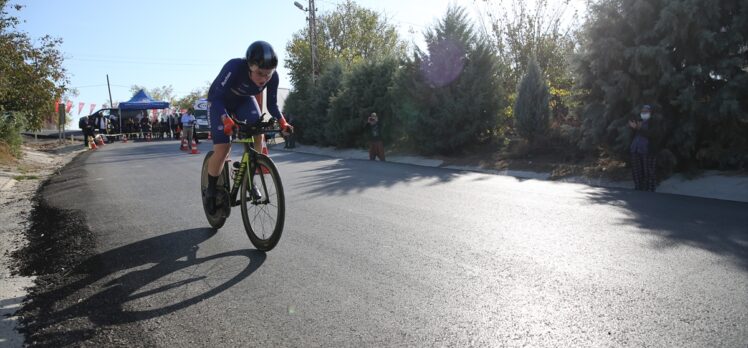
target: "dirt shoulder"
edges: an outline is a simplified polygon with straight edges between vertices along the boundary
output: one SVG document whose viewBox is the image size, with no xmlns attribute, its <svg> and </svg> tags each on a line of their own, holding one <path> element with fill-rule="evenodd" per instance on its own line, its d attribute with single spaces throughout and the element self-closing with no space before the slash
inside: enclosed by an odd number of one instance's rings
<svg viewBox="0 0 748 348">
<path fill-rule="evenodd" d="M 17 332 L 18 320 L 14 315 L 21 307 L 29 291 L 37 278 L 30 273 L 21 274 L 19 266 L 24 264 L 13 257 L 30 245 L 26 233 L 30 225 L 31 215 L 34 210 L 36 193 L 43 182 L 79 154 L 85 150 L 80 142 L 68 142 L 62 143 L 52 139 L 41 139 L 36 141 L 32 138 L 26 138 L 22 149 L 24 156 L 20 159 L 14 159 L 4 151 L 0 156 L 0 219 L 3 223 L 0 232 L 0 306 L 0 313 L 3 317 L 0 326 L 0 337 L 7 338 L 3 344 L 13 348 L 23 346 L 23 336 Z"/>
</svg>

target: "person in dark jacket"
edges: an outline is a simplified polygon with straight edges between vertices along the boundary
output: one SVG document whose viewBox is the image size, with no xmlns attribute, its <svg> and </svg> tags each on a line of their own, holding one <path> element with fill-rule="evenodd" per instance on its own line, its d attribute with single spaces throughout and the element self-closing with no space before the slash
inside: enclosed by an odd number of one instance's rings
<svg viewBox="0 0 748 348">
<path fill-rule="evenodd" d="M 381 161 L 385 161 L 385 156 L 382 138 L 381 129 L 381 124 L 376 113 L 372 113 L 367 120 L 366 126 L 369 137 L 369 156 L 370 160 L 375 160 L 378 156 Z"/>
<path fill-rule="evenodd" d="M 629 126 L 633 131 L 634 136 L 630 146 L 632 165 L 632 173 L 635 190 L 647 191 L 654 192 L 657 185 L 656 170 L 656 161 L 659 141 L 658 137 L 656 120 L 652 119 L 651 114 L 652 109 L 650 105 L 643 105 L 639 117 L 629 121 Z"/>
<path fill-rule="evenodd" d="M 89 146 L 89 137 L 93 137 L 94 133 L 93 126 L 93 122 L 92 122 L 90 117 L 88 116 L 84 116 L 79 119 L 79 127 L 82 131 L 83 133 L 84 143 L 84 147 L 88 148 Z"/>
</svg>

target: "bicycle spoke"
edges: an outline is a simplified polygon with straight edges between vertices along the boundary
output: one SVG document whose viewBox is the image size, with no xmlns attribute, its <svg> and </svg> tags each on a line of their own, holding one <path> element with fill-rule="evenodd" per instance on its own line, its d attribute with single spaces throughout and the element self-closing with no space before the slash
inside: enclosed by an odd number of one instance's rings
<svg viewBox="0 0 748 348">
<path fill-rule="evenodd" d="M 255 246 L 262 250 L 271 250 L 277 242 L 283 227 L 284 211 L 283 194 L 276 168 L 266 156 L 257 157 L 257 166 L 253 174 L 242 183 L 242 216 L 248 236 Z M 257 191 L 263 198 L 258 199 L 252 192 Z"/>
</svg>

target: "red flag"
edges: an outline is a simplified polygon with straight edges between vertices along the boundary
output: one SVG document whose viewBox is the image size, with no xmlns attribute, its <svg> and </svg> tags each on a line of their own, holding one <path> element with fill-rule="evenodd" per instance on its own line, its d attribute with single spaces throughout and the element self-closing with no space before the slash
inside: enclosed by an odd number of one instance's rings
<svg viewBox="0 0 748 348">
<path fill-rule="evenodd" d="M 77 114 L 80 115 L 81 111 L 83 108 L 85 104 L 84 102 L 79 102 L 78 109 L 78 110 Z"/>
<path fill-rule="evenodd" d="M 96 104 L 94 103 L 93 103 L 90 105 L 90 109 L 89 114 L 93 114 L 93 112 L 95 108 Z"/>
<path fill-rule="evenodd" d="M 66 113 L 70 113 L 71 109 L 72 109 L 73 103 L 72 101 L 68 100 L 66 103 Z"/>
</svg>

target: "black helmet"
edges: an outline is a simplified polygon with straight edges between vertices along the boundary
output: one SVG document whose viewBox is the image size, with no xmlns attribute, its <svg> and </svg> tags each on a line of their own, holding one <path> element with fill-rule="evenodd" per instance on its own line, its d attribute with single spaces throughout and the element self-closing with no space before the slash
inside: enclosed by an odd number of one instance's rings
<svg viewBox="0 0 748 348">
<path fill-rule="evenodd" d="M 262 69 L 275 69 L 278 63 L 278 59 L 271 45 L 264 41 L 256 41 L 250 45 L 246 52 L 246 58 L 249 65 L 256 65 Z"/>
</svg>

